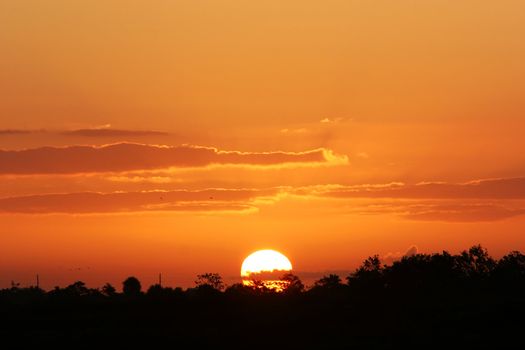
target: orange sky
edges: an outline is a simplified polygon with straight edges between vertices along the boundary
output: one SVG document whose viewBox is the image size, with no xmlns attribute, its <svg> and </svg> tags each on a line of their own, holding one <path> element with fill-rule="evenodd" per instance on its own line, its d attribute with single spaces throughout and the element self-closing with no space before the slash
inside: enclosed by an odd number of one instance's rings
<svg viewBox="0 0 525 350">
<path fill-rule="evenodd" d="M 309 279 L 328 271 L 350 271 L 369 255 L 378 254 L 386 258 L 398 257 L 415 245 L 420 252 L 457 251 L 481 242 L 497 257 L 511 250 L 525 250 L 525 152 L 525 41 L 525 2 L 517 0 L 413 1 L 356 1 L 350 0 L 246 2 L 238 0 L 136 1 L 2 0 L 0 10 L 0 289 L 14 280 L 27 286 L 38 272 L 46 289 L 81 279 L 95 287 L 108 281 L 117 284 L 132 273 L 149 285 L 161 271 L 168 285 L 190 286 L 196 273 L 220 272 L 230 284 L 238 280 L 242 259 L 256 249 L 275 248 L 291 258 L 295 271 Z"/>
</svg>

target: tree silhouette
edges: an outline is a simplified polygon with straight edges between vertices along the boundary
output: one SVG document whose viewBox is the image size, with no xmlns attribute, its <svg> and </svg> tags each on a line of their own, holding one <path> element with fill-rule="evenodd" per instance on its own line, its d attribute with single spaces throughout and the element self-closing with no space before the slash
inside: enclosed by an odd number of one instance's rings
<svg viewBox="0 0 525 350">
<path fill-rule="evenodd" d="M 312 288 L 308 291 L 310 295 L 312 295 L 319 299 L 323 299 L 332 303 L 343 302 L 346 296 L 348 288 L 345 284 L 343 284 L 341 279 L 339 275 L 333 274 L 329 274 L 331 275 L 324 276 L 315 282 Z"/>
<path fill-rule="evenodd" d="M 236 283 L 229 286 L 225 289 L 225 294 L 234 298 L 238 298 L 243 297 L 252 296 L 260 292 L 259 291 L 259 290 L 253 286 L 247 286 L 242 283 Z"/>
<path fill-rule="evenodd" d="M 135 277 L 131 276 L 132 277 L 128 277 L 124 282 L 123 280 L 123 291 L 124 295 L 129 296 L 135 296 L 140 295 L 141 291 L 141 284 L 139 280 Z"/>
<path fill-rule="evenodd" d="M 517 251 L 513 251 L 500 259 L 497 264 L 493 272 L 493 278 L 497 287 L 505 290 L 514 291 L 517 293 L 521 293 L 525 292 L 525 255 Z"/>
<path fill-rule="evenodd" d="M 456 259 L 446 252 L 442 254 L 436 254 L 432 255 L 418 254 L 404 257 L 399 261 L 394 262 L 391 266 L 386 266 L 383 270 L 384 285 L 390 289 L 398 292 L 409 293 L 416 293 L 422 289 L 427 291 L 439 289 L 446 285 L 448 286 L 452 283 L 459 281 L 460 274 L 456 272 Z"/>
<path fill-rule="evenodd" d="M 71 295 L 80 296 L 84 296 L 90 294 L 90 290 L 86 287 L 85 283 L 81 281 L 77 281 L 70 285 L 69 285 L 65 288 L 65 292 L 66 292 Z"/>
<path fill-rule="evenodd" d="M 165 300 L 173 297 L 177 297 L 181 295 L 183 293 L 182 289 L 178 287 L 174 289 L 170 287 L 163 287 L 163 286 L 159 284 L 155 284 L 150 286 L 146 293 L 147 296 L 151 298 L 161 300 Z"/>
<path fill-rule="evenodd" d="M 195 282 L 197 288 L 203 288 L 210 287 L 216 290 L 221 291 L 225 288 L 222 278 L 218 273 L 204 273 L 206 274 L 197 275 L 197 279 Z"/>
<path fill-rule="evenodd" d="M 271 292 L 271 289 L 268 288 L 265 281 L 255 278 L 253 278 L 248 281 L 251 283 L 250 288 L 254 289 L 256 291 L 261 293 L 266 292 Z"/>
<path fill-rule="evenodd" d="M 517 251 L 513 251 L 500 259 L 497 264 L 496 269 L 497 272 L 502 272 L 504 271 L 510 275 L 514 278 L 525 278 L 525 255 Z"/>
<path fill-rule="evenodd" d="M 322 278 L 315 282 L 314 286 L 316 287 L 325 288 L 338 288 L 342 286 L 342 282 L 340 277 L 338 275 L 334 274 L 330 274 L 330 275 L 322 277 Z"/>
<path fill-rule="evenodd" d="M 111 297 L 116 295 L 116 289 L 110 283 L 106 283 L 101 289 L 102 294 L 108 297 Z"/>
<path fill-rule="evenodd" d="M 304 291 L 305 287 L 303 283 L 298 276 L 295 275 L 291 273 L 287 273 L 281 277 L 281 281 L 283 282 L 283 291 L 288 294 L 296 294 L 300 293 Z"/>
<path fill-rule="evenodd" d="M 347 277 L 347 282 L 348 286 L 355 290 L 362 292 L 366 291 L 375 293 L 380 291 L 384 287 L 385 283 L 383 276 L 384 269 L 381 263 L 379 256 L 375 255 L 366 259 L 360 267 L 352 274 Z"/>
<path fill-rule="evenodd" d="M 468 251 L 463 251 L 457 259 L 458 267 L 463 274 L 467 277 L 477 278 L 481 278 L 488 277 L 497 264 L 489 255 L 487 250 L 480 245 L 471 247 Z"/>
<path fill-rule="evenodd" d="M 218 334 L 222 339 L 239 341 L 244 347 L 259 336 L 271 334 L 274 344 L 308 348 L 313 347 L 345 348 L 349 346 L 375 348 L 379 344 L 389 348 L 410 344 L 412 339 L 422 339 L 428 335 L 439 334 L 433 341 L 438 342 L 440 335 L 453 340 L 465 348 L 510 347 L 509 337 L 520 338 L 525 322 L 525 254 L 512 252 L 497 260 L 490 257 L 485 249 L 478 245 L 458 254 L 442 253 L 407 256 L 389 265 L 383 265 L 378 256 L 369 257 L 347 278 L 348 284 L 342 284 L 340 276 L 330 275 L 320 278 L 309 290 L 293 273 L 282 276 L 283 294 L 266 288 L 264 281 L 255 281 L 254 288 L 238 283 L 225 288 L 219 274 L 210 273 L 197 276 L 196 288 L 174 289 L 153 284 L 143 297 L 128 297 L 141 294 L 140 282 L 133 276 L 125 280 L 122 287 L 127 298 L 118 297 L 113 285 L 106 284 L 100 290 L 90 289 L 80 280 L 62 288 L 58 287 L 48 292 L 32 287 L 26 288 L 16 284 L 0 290 L 0 333 L 3 345 L 7 336 L 14 334 L 17 340 L 29 334 L 39 343 L 54 342 L 59 337 L 93 340 L 93 344 L 99 344 L 110 337 L 114 343 L 127 339 L 131 346 L 141 339 L 144 344 L 171 345 L 178 342 L 186 347 L 217 344 Z M 491 344 L 485 341 L 492 333 L 494 340 Z M 448 344 L 431 344 L 442 349 Z M 93 320 L 101 320 L 95 326 Z"/>
</svg>

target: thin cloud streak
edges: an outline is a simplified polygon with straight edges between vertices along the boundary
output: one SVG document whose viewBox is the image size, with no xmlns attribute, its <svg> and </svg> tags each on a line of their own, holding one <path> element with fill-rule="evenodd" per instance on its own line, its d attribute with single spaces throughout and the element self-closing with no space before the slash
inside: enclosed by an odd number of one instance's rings
<svg viewBox="0 0 525 350">
<path fill-rule="evenodd" d="M 108 138 L 131 137 L 162 136 L 172 135 L 168 132 L 153 130 L 143 130 L 121 129 L 115 129 L 108 126 L 101 126 L 103 127 L 77 129 L 71 130 L 57 130 L 35 129 L 0 129 L 0 136 L 7 135 L 29 135 L 37 133 L 44 134 L 68 136 L 74 136 L 90 138 Z"/>
<path fill-rule="evenodd" d="M 431 182 L 412 185 L 406 185 L 402 183 L 395 183 L 380 185 L 371 185 L 343 186 L 337 185 L 313 188 L 314 192 L 319 196 L 335 198 L 395 198 L 418 199 L 525 199 L 525 177 L 518 178 L 486 179 L 473 181 L 460 184 Z"/>
<path fill-rule="evenodd" d="M 157 136 L 168 136 L 169 133 L 160 131 L 150 130 L 128 130 L 122 129 L 100 128 L 96 128 L 92 129 L 81 129 L 66 131 L 61 132 L 62 135 L 69 136 L 76 136 L 92 138 L 123 137 L 134 137 Z"/>
<path fill-rule="evenodd" d="M 431 206 L 415 208 L 408 207 L 406 212 L 399 216 L 405 219 L 415 221 L 422 221 L 461 222 L 487 222 L 498 221 L 520 216 L 525 215 L 525 206 L 521 205 L 513 206 L 497 203 L 493 204 L 480 202 L 481 203 L 463 204 L 438 204 Z"/>
<path fill-rule="evenodd" d="M 269 190 L 261 190 L 239 189 L 234 190 L 220 189 L 209 189 L 198 191 L 179 190 L 173 191 L 123 192 L 107 193 L 85 192 L 80 193 L 48 194 L 4 198 L 0 199 L 0 213 L 37 214 L 61 213 L 68 214 L 86 214 L 155 211 L 245 211 L 254 209 L 252 204 L 256 199 L 274 196 L 278 191 L 273 189 Z"/>
<path fill-rule="evenodd" d="M 28 134 L 41 133 L 46 131 L 44 130 L 38 130 L 20 129 L 1 129 L 0 132 L 0 136 L 7 135 L 5 136 L 14 135 L 23 135 Z"/>
</svg>

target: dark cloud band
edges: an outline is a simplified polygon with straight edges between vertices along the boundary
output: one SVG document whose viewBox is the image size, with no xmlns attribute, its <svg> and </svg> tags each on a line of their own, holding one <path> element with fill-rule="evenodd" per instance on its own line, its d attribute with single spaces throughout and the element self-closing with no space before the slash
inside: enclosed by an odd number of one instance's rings
<svg viewBox="0 0 525 350">
<path fill-rule="evenodd" d="M 328 155 L 334 156 L 330 151 L 320 149 L 304 152 L 254 152 L 222 151 L 215 148 L 194 146 L 179 146 L 175 147 L 128 143 L 119 143 L 99 147 L 91 146 L 46 147 L 16 151 L 0 150 L 0 174 L 64 174 L 118 172 L 148 170 L 175 167 L 203 167 L 215 164 L 269 166 L 288 164 L 313 163 L 329 163 Z"/>
</svg>

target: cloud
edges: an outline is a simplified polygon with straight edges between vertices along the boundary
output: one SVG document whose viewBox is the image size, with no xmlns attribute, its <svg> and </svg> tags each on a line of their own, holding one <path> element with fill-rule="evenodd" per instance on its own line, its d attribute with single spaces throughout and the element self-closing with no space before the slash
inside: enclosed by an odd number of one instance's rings
<svg viewBox="0 0 525 350">
<path fill-rule="evenodd" d="M 406 185 L 402 183 L 395 183 L 379 185 L 341 186 L 337 188 L 329 188 L 319 195 L 328 197 L 341 198 L 395 198 L 418 199 L 525 199 L 525 177 L 517 178 L 488 179 L 456 184 L 452 183 L 442 183 L 434 182 L 422 183 L 414 185 Z"/>
<path fill-rule="evenodd" d="M 368 153 L 364 152 L 358 152 L 356 155 L 357 158 L 365 159 L 369 159 L 370 157 L 370 155 Z"/>
<path fill-rule="evenodd" d="M 405 252 L 404 256 L 409 257 L 413 256 L 417 254 L 418 254 L 418 247 L 414 245 L 413 245 Z"/>
<path fill-rule="evenodd" d="M 42 130 L 38 130 L 18 129 L 0 129 L 0 136 L 5 135 L 18 135 L 31 134 L 37 132 L 42 132 Z"/>
<path fill-rule="evenodd" d="M 403 183 L 369 184 L 349 186 L 339 185 L 322 185 L 291 189 L 292 194 L 310 198 L 314 197 L 346 201 L 343 207 L 345 212 L 358 215 L 376 215 L 393 214 L 407 220 L 420 221 L 470 222 L 496 221 L 525 215 L 525 178 L 504 178 L 479 180 L 456 184 L 452 183 L 422 183 L 414 185 L 407 185 Z"/>
<path fill-rule="evenodd" d="M 122 184 L 134 184 L 126 187 L 129 192 L 79 192 L 70 186 L 64 194 L 27 195 L 0 199 L 0 212 L 9 213 L 100 213 L 150 211 L 251 211 L 262 205 L 269 206 L 278 201 L 289 200 L 298 200 L 316 210 L 329 207 L 329 212 L 339 215 L 389 215 L 412 221 L 436 221 L 452 223 L 482 222 L 503 220 L 525 215 L 525 193 L 523 189 L 525 178 L 517 178 L 478 180 L 459 184 L 443 183 L 422 183 L 415 185 L 400 183 L 349 185 L 320 185 L 300 187 L 281 186 L 268 189 L 240 189 L 170 190 L 180 179 L 143 170 L 138 173 L 117 174 L 111 173 L 103 175 L 112 181 Z M 61 171 L 67 174 L 78 172 L 85 178 L 83 171 L 115 171 L 137 166 L 157 166 L 167 159 L 172 166 L 176 160 L 178 166 L 203 166 L 211 164 L 262 164 L 266 165 L 285 164 L 291 158 L 306 165 L 320 158 L 329 164 L 333 161 L 328 150 L 294 153 L 249 153 L 220 151 L 216 149 L 190 146 L 168 147 L 139 145 L 138 152 L 128 150 L 122 154 L 134 154 L 137 159 L 127 158 L 123 160 L 119 158 L 121 150 L 102 157 L 96 152 L 101 148 L 92 147 L 80 148 L 85 151 L 97 154 L 96 163 L 91 155 L 78 158 L 79 151 L 74 150 L 75 159 L 72 155 L 56 157 L 66 164 Z M 42 171 L 39 157 L 27 158 L 27 165 Z M 168 153 L 154 162 L 149 158 L 157 156 L 159 149 Z M 152 188 L 164 187 L 167 191 L 151 191 Z M 113 191 L 116 186 L 109 186 L 106 191 Z M 4 165 L 0 154 L 0 171 Z M 152 152 L 150 157 L 142 148 Z M 66 162 L 76 160 L 72 166 Z M 35 160 L 36 164 L 30 163 L 28 159 Z M 14 181 L 24 177 L 15 176 Z M 150 190 L 141 192 L 137 189 Z"/>
<path fill-rule="evenodd" d="M 331 123 L 334 124 L 339 123 L 345 121 L 345 118 L 340 117 L 334 118 L 327 118 L 327 117 L 320 120 L 320 123 L 327 124 Z"/>
<path fill-rule="evenodd" d="M 403 218 L 416 221 L 432 221 L 455 222 L 486 222 L 502 220 L 523 215 L 525 214 L 525 209 L 524 205 L 512 206 L 502 204 L 482 203 L 473 203 L 471 204 L 438 204 L 431 206 L 419 206 L 419 208 L 407 208 L 406 212 L 399 215 Z"/>
<path fill-rule="evenodd" d="M 150 175 L 152 176 L 109 176 L 105 178 L 109 181 L 121 183 L 149 183 L 162 184 L 177 183 L 181 183 L 185 181 L 181 179 L 168 176 L 156 176 Z"/>
<path fill-rule="evenodd" d="M 287 134 L 303 134 L 308 133 L 308 129 L 306 128 L 301 128 L 291 129 L 285 128 L 280 130 L 280 133 Z"/>
<path fill-rule="evenodd" d="M 112 129 L 110 124 L 108 124 L 92 128 L 88 128 L 62 131 L 58 130 L 32 129 L 0 129 L 0 136 L 5 135 L 25 135 L 38 133 L 54 135 L 75 136 L 91 138 L 132 137 L 159 136 L 165 136 L 170 135 L 169 133 L 155 130 L 138 130 L 116 129 Z"/>
<path fill-rule="evenodd" d="M 118 143 L 101 146 L 86 146 L 46 147 L 14 151 L 0 150 L 0 174 L 65 174 L 88 173 L 120 172 L 159 169 L 175 167 L 204 167 L 212 165 L 250 165 L 255 166 L 308 165 L 338 164 L 347 162 L 346 156 L 340 156 L 328 149 L 319 149 L 303 152 L 254 152 L 224 151 L 216 148 L 186 145 L 173 147 L 132 143 Z"/>
<path fill-rule="evenodd" d="M 76 129 L 78 130 L 64 131 L 60 133 L 67 136 L 76 136 L 96 138 L 111 137 L 133 137 L 156 136 L 166 136 L 170 133 L 165 132 L 150 130 L 136 130 L 114 129 L 103 127 L 105 128 Z"/>
<path fill-rule="evenodd" d="M 503 200 L 494 201 L 490 200 L 466 200 L 462 199 L 448 200 L 416 200 L 396 199 L 392 200 L 370 199 L 369 203 L 358 202 L 346 208 L 347 212 L 356 215 L 375 215 L 394 214 L 403 219 L 415 221 L 467 222 L 485 222 L 502 220 L 523 215 L 525 214 L 525 201 Z"/>
<path fill-rule="evenodd" d="M 390 252 L 381 257 L 381 261 L 386 265 L 390 265 L 394 262 L 400 260 L 404 257 L 410 257 L 415 255 L 418 254 L 418 247 L 414 245 L 413 245 L 409 247 L 405 253 L 395 252 L 396 253 Z"/>
<path fill-rule="evenodd" d="M 208 189 L 197 191 L 182 190 L 170 191 L 124 192 L 105 193 L 85 192 L 80 193 L 48 194 L 0 198 L 0 213 L 48 214 L 53 213 L 80 214 L 156 211 L 249 211 L 256 210 L 252 203 L 259 198 L 275 196 L 279 191 L 274 189 L 264 190 L 240 189 Z"/>
</svg>

